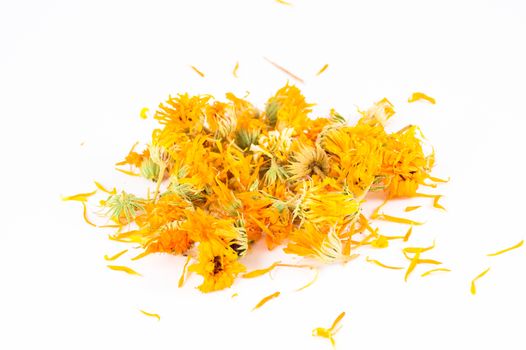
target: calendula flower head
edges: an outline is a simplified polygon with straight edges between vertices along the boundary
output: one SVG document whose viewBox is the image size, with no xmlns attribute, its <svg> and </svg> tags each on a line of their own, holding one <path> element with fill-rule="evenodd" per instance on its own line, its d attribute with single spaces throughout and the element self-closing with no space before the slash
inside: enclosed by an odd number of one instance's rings
<svg viewBox="0 0 526 350">
<path fill-rule="evenodd" d="M 285 128 L 294 128 L 297 133 L 303 132 L 308 120 L 308 115 L 311 111 L 312 104 L 308 104 L 298 88 L 294 85 L 287 85 L 277 91 L 275 95 L 267 101 L 266 116 L 269 124 L 277 130 L 281 130 Z"/>
<path fill-rule="evenodd" d="M 376 103 L 365 112 L 361 112 L 363 116 L 359 123 L 378 124 L 384 126 L 388 119 L 392 117 L 395 113 L 393 106 L 390 101 L 385 98 Z"/>
<path fill-rule="evenodd" d="M 297 199 L 294 211 L 294 216 L 299 218 L 303 221 L 307 221 L 318 224 L 326 224 L 331 225 L 344 224 L 348 222 L 358 214 L 360 204 L 350 192 L 346 192 L 342 189 L 338 190 L 334 190 L 330 188 L 323 183 L 317 185 L 312 182 L 304 183 L 300 194 Z"/>
<path fill-rule="evenodd" d="M 207 110 L 209 107 L 210 96 L 190 96 L 187 94 L 180 94 L 175 97 L 169 97 L 165 104 L 160 104 L 159 109 L 155 114 L 154 118 L 160 122 L 169 132 L 184 132 L 193 134 L 201 131 L 204 123 Z"/>
<path fill-rule="evenodd" d="M 192 241 L 199 242 L 204 242 L 212 240 L 223 243 L 226 247 L 233 241 L 240 238 L 240 234 L 234 225 L 234 220 L 230 219 L 221 219 L 214 216 L 199 208 L 195 210 L 185 210 L 186 220 L 180 226 L 181 230 L 186 231 Z"/>
<path fill-rule="evenodd" d="M 246 270 L 245 266 L 239 262 L 237 253 L 232 249 L 212 240 L 210 241 L 201 242 L 198 247 L 198 262 L 189 267 L 189 271 L 195 272 L 204 278 L 203 283 L 198 287 L 201 291 L 206 292 L 215 291 L 230 287 L 233 283 L 236 276 L 240 273 Z"/>
<path fill-rule="evenodd" d="M 293 155 L 291 164 L 287 167 L 288 173 L 291 175 L 290 180 L 296 180 L 309 177 L 316 176 L 323 179 L 330 172 L 330 167 L 328 157 L 324 150 L 317 146 L 313 147 L 301 147 L 300 150 Z"/>
<path fill-rule="evenodd" d="M 418 128 L 415 126 L 409 126 L 396 133 L 390 134 L 387 140 L 388 144 L 384 152 L 384 158 L 382 166 L 384 175 L 390 180 L 388 186 L 388 193 L 390 197 L 410 197 L 415 195 L 419 186 L 429 177 L 429 173 L 432 166 L 433 156 L 426 156 L 423 151 L 421 141 L 418 137 Z"/>
<path fill-rule="evenodd" d="M 353 258 L 353 256 L 344 253 L 344 245 L 338 234 L 338 230 L 335 226 L 321 225 L 317 225 L 313 223 L 307 222 L 299 229 L 293 233 L 287 246 L 284 250 L 285 252 L 302 256 L 314 258 L 324 263 L 344 262 Z"/>
<path fill-rule="evenodd" d="M 384 148 L 386 141 L 386 134 L 382 126 L 365 124 L 358 124 L 353 127 L 340 127 L 327 130 L 319 140 L 320 145 L 328 154 L 332 155 L 334 162 L 333 169 L 340 181 L 345 182 L 352 192 L 357 196 L 361 196 L 368 191 L 375 182 L 378 175 L 380 174 L 384 155 Z"/>
</svg>

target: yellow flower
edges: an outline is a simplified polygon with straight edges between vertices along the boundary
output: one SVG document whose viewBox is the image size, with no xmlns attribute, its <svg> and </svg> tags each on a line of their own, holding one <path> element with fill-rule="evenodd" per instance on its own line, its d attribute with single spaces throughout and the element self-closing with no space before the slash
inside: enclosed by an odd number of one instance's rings
<svg viewBox="0 0 526 350">
<path fill-rule="evenodd" d="M 291 175 L 290 180 L 298 180 L 307 177 L 317 176 L 323 178 L 328 174 L 330 169 L 328 157 L 324 150 L 317 146 L 315 147 L 301 147 L 300 150 L 293 155 L 293 160 L 287 168 L 288 171 Z"/>
<path fill-rule="evenodd" d="M 294 211 L 294 216 L 299 218 L 303 221 L 307 221 L 318 224 L 330 225 L 330 226 L 347 223 L 359 213 L 359 203 L 351 193 L 342 190 L 338 191 L 334 191 L 326 187 L 324 183 L 317 185 L 304 183 L 304 187 L 301 194 L 296 203 Z"/>
<path fill-rule="evenodd" d="M 187 94 L 180 94 L 176 97 L 169 97 L 165 104 L 160 104 L 159 109 L 155 114 L 154 118 L 164 125 L 166 129 L 172 132 L 189 132 L 193 133 L 201 131 L 205 120 L 206 111 L 209 107 L 208 101 L 210 100 L 210 96 L 190 96 Z"/>
<path fill-rule="evenodd" d="M 285 128 L 294 128 L 297 133 L 302 133 L 308 123 L 308 115 L 311 111 L 312 104 L 308 104 L 298 88 L 294 85 L 287 85 L 277 91 L 275 95 L 267 101 L 266 117 L 270 125 L 274 127 L 277 130 L 281 130 Z"/>
<path fill-rule="evenodd" d="M 201 242 L 198 247 L 199 254 L 197 263 L 190 266 L 189 271 L 195 272 L 204 277 L 203 283 L 198 288 L 203 292 L 208 292 L 215 291 L 227 288 L 233 284 L 234 280 L 239 273 L 246 271 L 245 266 L 238 262 L 238 257 L 235 251 L 228 247 L 223 246 L 222 244 L 214 241 Z"/>
</svg>

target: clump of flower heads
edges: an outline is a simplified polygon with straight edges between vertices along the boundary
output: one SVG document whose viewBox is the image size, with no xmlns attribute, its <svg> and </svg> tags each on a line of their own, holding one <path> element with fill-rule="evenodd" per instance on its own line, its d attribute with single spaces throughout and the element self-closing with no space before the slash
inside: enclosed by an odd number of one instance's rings
<svg viewBox="0 0 526 350">
<path fill-rule="evenodd" d="M 143 177 L 152 183 L 154 190 L 145 198 L 126 192 L 107 191 L 110 197 L 101 203 L 118 230 L 111 239 L 140 245 L 142 252 L 136 259 L 154 253 L 165 253 L 193 257 L 188 270 L 203 276 L 200 291 L 209 292 L 230 287 L 238 275 L 244 272 L 243 257 L 251 252 L 253 241 L 264 240 L 268 248 L 284 247 L 284 252 L 328 263 L 349 261 L 359 246 L 384 242 L 359 209 L 371 191 L 380 192 L 387 198 L 419 196 L 418 187 L 441 180 L 429 175 L 434 162 L 434 154 L 424 155 L 421 132 L 416 126 L 408 126 L 389 134 L 383 127 L 395 112 L 391 103 L 385 98 L 361 113 L 361 118 L 352 126 L 339 114 L 333 111 L 326 117 L 312 118 L 311 106 L 297 87 L 288 84 L 276 92 L 262 110 L 229 92 L 224 103 L 209 96 L 178 95 L 161 104 L 154 116 L 160 126 L 153 131 L 151 142 L 140 152 L 133 150 L 117 165 L 130 167 L 127 173 Z M 377 218 L 406 223 L 403 219 L 375 213 Z"/>
</svg>

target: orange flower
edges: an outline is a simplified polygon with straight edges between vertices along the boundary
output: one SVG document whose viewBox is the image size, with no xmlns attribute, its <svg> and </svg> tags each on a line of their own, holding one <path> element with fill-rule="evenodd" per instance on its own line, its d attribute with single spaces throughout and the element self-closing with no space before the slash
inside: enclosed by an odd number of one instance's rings
<svg viewBox="0 0 526 350">
<path fill-rule="evenodd" d="M 245 266 L 238 262 L 238 257 L 235 251 L 215 241 L 209 241 L 205 242 L 201 242 L 198 247 L 199 254 L 197 263 L 190 266 L 188 271 L 195 272 L 204 277 L 204 281 L 198 288 L 203 292 L 208 292 L 220 290 L 230 287 L 239 273 L 246 271 Z"/>
</svg>

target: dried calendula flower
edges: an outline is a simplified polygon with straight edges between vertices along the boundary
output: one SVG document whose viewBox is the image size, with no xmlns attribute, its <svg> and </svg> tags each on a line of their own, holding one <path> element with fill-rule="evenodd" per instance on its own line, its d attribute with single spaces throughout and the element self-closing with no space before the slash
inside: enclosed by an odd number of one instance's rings
<svg viewBox="0 0 526 350">
<path fill-rule="evenodd" d="M 312 105 L 297 86 L 287 83 L 268 99 L 262 109 L 230 92 L 220 101 L 209 95 L 190 95 L 186 93 L 169 96 L 152 115 L 158 125 L 140 151 L 136 143 L 116 166 L 121 173 L 142 178 L 146 187 L 141 193 L 107 188 L 95 181 L 96 191 L 63 198 L 82 202 L 86 223 L 95 226 L 88 218 L 87 203 L 93 195 L 105 193 L 107 197 L 101 200 L 102 212 L 111 222 L 100 227 L 117 230 L 108 237 L 115 241 L 132 244 L 138 250 L 131 260 L 137 260 L 158 253 L 187 257 L 178 282 L 182 288 L 188 273 L 195 273 L 203 279 L 198 288 L 205 293 L 229 288 L 238 277 L 250 278 L 263 275 L 279 267 L 307 268 L 316 271 L 313 279 L 299 290 L 305 289 L 315 282 L 320 264 L 348 263 L 369 247 L 391 249 L 390 239 L 408 240 L 413 226 L 423 224 L 418 221 L 386 214 L 382 209 L 391 199 L 409 197 L 432 197 L 434 207 L 443 208 L 438 202 L 442 195 L 419 193 L 420 186 L 435 187 L 446 180 L 431 176 L 436 154 L 426 152 L 427 142 L 418 126 L 408 125 L 393 133 L 385 128 L 395 114 L 394 105 L 385 97 L 361 112 L 356 124 L 332 109 L 326 116 L 313 116 Z M 262 240 L 269 250 L 285 245 L 284 252 L 312 260 L 302 264 L 275 263 L 266 268 L 245 273 L 245 257 L 261 250 L 251 249 L 254 243 Z M 406 272 L 406 279 L 419 264 L 441 264 L 437 261 L 420 257 L 431 247 L 405 247 L 403 253 L 410 262 Z M 372 225 L 373 220 L 412 225 L 405 235 L 382 236 Z M 362 203 L 370 200 L 372 191 L 383 203 L 368 217 L 362 211 Z M 109 269 L 134 274 L 139 274 L 125 265 L 109 265 Z M 390 269 L 403 269 L 368 258 L 368 262 Z M 332 337 L 336 330 L 337 321 L 333 327 L 318 332 Z M 268 61 L 294 79 L 302 80 L 274 62 Z M 123 255 L 125 251 L 105 258 L 110 262 Z M 262 300 L 262 304 L 278 296 L 278 291 Z M 237 62 L 232 73 L 236 77 L 239 66 Z M 192 66 L 197 75 L 204 76 L 203 72 Z M 419 207 L 412 206 L 405 211 L 412 211 Z M 326 64 L 318 73 L 328 68 Z"/>
</svg>

